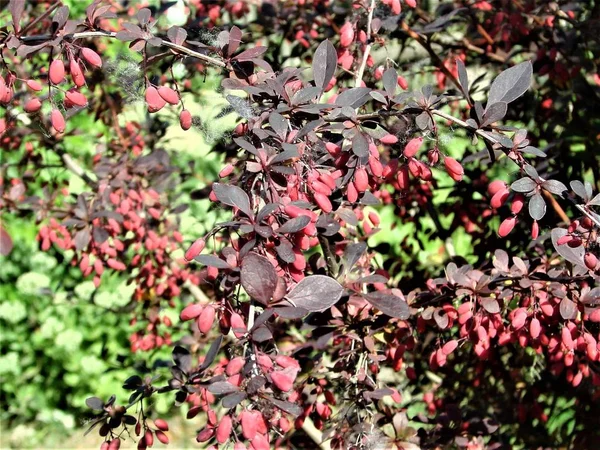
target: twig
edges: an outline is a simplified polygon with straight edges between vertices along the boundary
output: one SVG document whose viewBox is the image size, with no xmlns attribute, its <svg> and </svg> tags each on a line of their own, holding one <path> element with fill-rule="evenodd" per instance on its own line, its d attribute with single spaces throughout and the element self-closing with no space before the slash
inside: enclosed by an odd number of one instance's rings
<svg viewBox="0 0 600 450">
<path fill-rule="evenodd" d="M 435 110 L 430 112 L 435 115 L 445 118 L 462 127 L 470 130 L 492 143 L 494 144 L 499 142 L 495 138 L 484 131 L 478 129 L 461 120 L 441 111 Z M 585 207 L 569 197 L 564 198 L 572 203 L 580 212 L 586 216 L 600 229 L 600 220 L 588 211 Z M 543 177 L 539 177 L 539 182 L 542 183 L 546 181 Z M 561 214 L 561 219 L 565 220 L 562 215 Z M 569 222 L 568 216 L 566 222 Z"/>
<path fill-rule="evenodd" d="M 72 157 L 66 152 L 62 149 L 53 149 L 61 158 L 64 164 L 63 166 L 73 173 L 81 178 L 86 184 L 92 188 L 96 189 L 96 183 Z"/>
<path fill-rule="evenodd" d="M 371 0 L 368 12 L 366 31 L 367 39 L 367 43 L 363 54 L 363 58 L 355 77 L 355 87 L 360 87 L 362 80 L 364 72 L 371 49 L 372 45 L 371 46 L 372 21 L 375 8 L 375 0 Z"/>
<path fill-rule="evenodd" d="M 197 301 L 201 304 L 205 305 L 211 303 L 211 301 L 206 295 L 198 286 L 195 285 L 188 280 L 184 284 L 184 286 L 190 293 L 194 298 Z"/>
<path fill-rule="evenodd" d="M 225 68 L 226 64 L 220 60 L 203 54 L 178 44 L 159 38 L 162 45 L 178 51 L 179 52 L 201 60 L 207 63 L 218 67 Z M 87 31 L 68 34 L 63 36 L 63 39 L 72 40 L 95 37 L 101 37 L 116 38 L 116 32 L 112 32 L 101 30 L 95 31 Z M 33 41 L 41 41 L 53 39 L 53 35 L 36 35 L 34 36 L 28 36 L 20 38 L 22 42 Z M 4 48 L 5 44 L 0 44 L 0 48 Z"/>
</svg>

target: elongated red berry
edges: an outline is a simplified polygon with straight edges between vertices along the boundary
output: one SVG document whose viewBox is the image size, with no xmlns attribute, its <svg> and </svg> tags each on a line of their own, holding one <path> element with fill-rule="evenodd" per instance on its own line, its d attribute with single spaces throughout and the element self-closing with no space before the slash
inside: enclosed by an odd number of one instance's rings
<svg viewBox="0 0 600 450">
<path fill-rule="evenodd" d="M 64 63 L 60 60 L 55 60 L 50 64 L 49 73 L 49 77 L 50 81 L 54 84 L 58 84 L 63 81 L 65 76 L 65 72 Z"/>
<path fill-rule="evenodd" d="M 533 339 L 537 339 L 539 336 L 541 331 L 541 327 L 540 322 L 537 318 L 533 318 L 530 323 L 529 329 L 530 331 L 530 335 Z"/>
<path fill-rule="evenodd" d="M 443 353 L 446 355 L 452 354 L 451 353 L 457 348 L 458 344 L 459 343 L 455 340 L 451 340 L 451 341 L 446 342 L 442 348 Z"/>
<path fill-rule="evenodd" d="M 500 180 L 495 180 L 488 185 L 488 194 L 492 196 L 496 194 L 498 191 L 507 189 L 507 185 L 504 181 Z"/>
<path fill-rule="evenodd" d="M 69 70 L 74 84 L 79 88 L 85 85 L 85 77 L 81 68 L 80 64 L 73 58 L 71 58 L 69 64 Z"/>
<path fill-rule="evenodd" d="M 232 429 L 232 420 L 229 415 L 225 415 L 221 420 L 216 430 L 216 438 L 217 442 L 221 444 L 225 443 L 229 439 Z"/>
<path fill-rule="evenodd" d="M 516 223 L 516 218 L 511 216 L 503 221 L 500 226 L 498 232 L 499 236 L 501 237 L 505 237 L 513 230 Z"/>
<path fill-rule="evenodd" d="M 38 81 L 32 80 L 28 80 L 26 83 L 29 88 L 33 90 L 38 92 L 42 90 L 43 88 L 43 87 Z"/>
<path fill-rule="evenodd" d="M 199 255 L 205 247 L 206 244 L 204 239 L 203 238 L 199 238 L 189 247 L 184 256 L 187 261 L 192 261 L 195 257 Z"/>
<path fill-rule="evenodd" d="M 64 132 L 65 130 L 66 125 L 65 120 L 61 112 L 57 109 L 53 109 L 50 116 L 51 122 L 52 125 L 55 130 L 60 133 Z"/>
<path fill-rule="evenodd" d="M 169 439 L 167 435 L 163 432 L 159 430 L 158 429 L 155 433 L 156 437 L 161 443 L 165 444 L 165 445 L 169 443 Z"/>
<path fill-rule="evenodd" d="M 343 47 L 348 47 L 352 44 L 355 35 L 353 26 L 351 22 L 346 22 L 340 29 L 340 45 Z"/>
<path fill-rule="evenodd" d="M 158 88 L 158 92 L 161 97 L 168 103 L 175 105 L 179 103 L 179 96 L 177 92 L 173 89 L 169 87 L 165 86 L 162 86 Z"/>
<path fill-rule="evenodd" d="M 508 189 L 509 188 L 503 187 L 495 193 L 492 197 L 490 201 L 490 204 L 492 208 L 497 209 L 501 207 L 506 201 L 510 193 Z"/>
<path fill-rule="evenodd" d="M 180 318 L 182 321 L 186 321 L 194 319 L 200 316 L 204 308 L 204 306 L 200 304 L 190 304 L 183 309 L 180 313 Z"/>
<path fill-rule="evenodd" d="M 219 172 L 219 176 L 220 178 L 224 178 L 228 176 L 233 172 L 234 168 L 232 164 L 228 164 Z"/>
<path fill-rule="evenodd" d="M 203 310 L 199 317 L 197 318 L 197 322 L 198 328 L 202 333 L 207 334 L 210 330 L 213 324 L 215 316 L 215 310 L 212 306 L 208 305 Z"/>
<path fill-rule="evenodd" d="M 464 174 L 464 170 L 461 164 L 452 157 L 445 157 L 444 162 L 447 173 L 456 181 L 461 181 Z"/>
<path fill-rule="evenodd" d="M 359 167 L 356 171 L 354 175 L 354 184 L 358 192 L 363 192 L 367 190 L 369 186 L 369 182 L 368 175 L 364 167 Z"/>
<path fill-rule="evenodd" d="M 387 134 L 380 139 L 379 139 L 381 143 L 385 144 L 390 145 L 394 144 L 398 142 L 398 138 L 395 135 L 391 134 Z"/>
<path fill-rule="evenodd" d="M 83 48 L 81 51 L 81 55 L 86 62 L 91 65 L 97 68 L 101 68 L 102 66 L 102 60 L 100 56 L 94 51 L 88 48 Z"/>
<path fill-rule="evenodd" d="M 511 205 L 511 211 L 513 214 L 517 214 L 522 210 L 525 200 L 524 196 L 521 194 L 516 194 Z"/>
<path fill-rule="evenodd" d="M 409 86 L 407 81 L 403 76 L 399 75 L 397 78 L 397 83 L 400 88 L 404 90 L 407 90 Z"/>
<path fill-rule="evenodd" d="M 74 89 L 68 90 L 65 96 L 73 105 L 80 106 L 82 107 L 87 105 L 87 98 L 80 92 Z"/>
<path fill-rule="evenodd" d="M 182 129 L 186 131 L 190 129 L 192 125 L 192 116 L 189 110 L 183 109 L 180 114 L 180 125 Z"/>
<path fill-rule="evenodd" d="M 314 198 L 318 206 L 320 207 L 323 212 L 328 213 L 332 211 L 332 206 L 331 202 L 328 197 L 320 193 L 314 193 Z"/>
<path fill-rule="evenodd" d="M 37 98 L 32 98 L 26 102 L 24 106 L 24 108 L 25 112 L 30 113 L 38 112 L 42 105 L 41 101 Z"/>
<path fill-rule="evenodd" d="M 422 145 L 423 139 L 422 137 L 418 137 L 410 140 L 403 151 L 403 155 L 407 158 L 411 158 L 414 157 Z"/>
<path fill-rule="evenodd" d="M 160 430 L 163 431 L 168 431 L 169 429 L 168 423 L 165 420 L 161 419 L 156 419 L 154 422 L 156 427 Z"/>
<path fill-rule="evenodd" d="M 595 270 L 596 264 L 597 266 L 598 261 L 597 257 L 592 253 L 588 252 L 586 252 L 584 256 L 584 262 L 586 266 L 589 270 Z"/>
<path fill-rule="evenodd" d="M 158 90 L 153 86 L 149 86 L 146 91 L 145 95 L 145 99 L 148 106 L 148 110 L 151 114 L 157 112 L 165 106 L 166 102 L 158 93 Z"/>
</svg>

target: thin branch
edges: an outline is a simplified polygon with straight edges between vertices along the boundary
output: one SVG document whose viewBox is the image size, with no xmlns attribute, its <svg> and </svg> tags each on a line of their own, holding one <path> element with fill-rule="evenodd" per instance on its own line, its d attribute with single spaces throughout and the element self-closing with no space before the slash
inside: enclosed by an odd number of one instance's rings
<svg viewBox="0 0 600 450">
<path fill-rule="evenodd" d="M 159 38 L 163 46 L 168 47 L 181 53 L 201 60 L 211 65 L 223 68 L 226 68 L 226 63 L 220 60 L 203 54 L 178 44 Z M 101 30 L 89 31 L 73 33 L 63 36 L 63 39 L 72 40 L 95 37 L 101 37 L 116 38 L 117 33 Z M 53 35 L 36 35 L 34 36 L 28 36 L 20 38 L 22 42 L 33 41 L 41 41 L 53 39 Z M 5 44 L 1 44 L 0 48 L 3 48 Z"/>
<path fill-rule="evenodd" d="M 476 128 L 461 120 L 441 111 L 435 110 L 430 113 L 446 119 L 458 125 L 471 131 L 494 144 L 499 142 L 496 139 L 488 133 Z M 585 206 L 578 203 L 570 197 L 563 197 L 561 196 L 572 203 L 580 212 L 586 216 L 600 229 L 600 220 L 586 209 Z M 546 181 L 543 177 L 539 177 L 539 182 L 542 183 Z M 561 218 L 565 219 L 561 215 Z"/>
<path fill-rule="evenodd" d="M 375 0 L 371 0 L 368 12 L 367 25 L 366 27 L 367 43 L 363 54 L 363 58 L 355 77 L 355 87 L 360 87 L 369 55 L 372 47 L 371 43 L 372 23 L 373 16 L 375 8 Z"/>
<path fill-rule="evenodd" d="M 62 149 L 56 148 L 52 149 L 61 157 L 64 167 L 82 179 L 86 184 L 92 188 L 96 189 L 96 181 L 93 180 L 76 161 L 66 152 Z"/>
</svg>

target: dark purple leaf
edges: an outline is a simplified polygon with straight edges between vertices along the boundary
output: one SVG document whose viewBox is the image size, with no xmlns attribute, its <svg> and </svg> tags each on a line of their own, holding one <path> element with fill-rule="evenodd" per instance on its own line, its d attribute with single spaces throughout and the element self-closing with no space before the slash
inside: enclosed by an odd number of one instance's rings
<svg viewBox="0 0 600 450">
<path fill-rule="evenodd" d="M 226 381 L 217 382 L 213 383 L 208 386 L 207 390 L 213 394 L 217 395 L 221 395 L 230 394 L 239 391 L 238 387 Z"/>
<path fill-rule="evenodd" d="M 285 262 L 289 264 L 293 263 L 296 259 L 296 255 L 293 250 L 293 247 L 288 240 L 282 240 L 278 246 L 277 244 L 276 250 L 279 257 Z"/>
<path fill-rule="evenodd" d="M 219 335 L 215 341 L 211 345 L 201 365 L 199 366 L 198 371 L 202 371 L 209 367 L 213 362 L 219 352 L 223 337 L 222 335 Z"/>
<path fill-rule="evenodd" d="M 366 137 L 361 133 L 357 131 L 352 141 L 352 147 L 353 153 L 357 156 L 361 158 L 369 156 L 369 143 Z"/>
<path fill-rule="evenodd" d="M 436 308 L 433 314 L 433 317 L 435 321 L 439 328 L 444 329 L 448 326 L 449 322 L 449 318 L 446 312 L 441 308 Z"/>
<path fill-rule="evenodd" d="M 291 105 L 299 105 L 303 104 L 308 103 L 317 98 L 321 92 L 317 87 L 310 86 L 302 89 L 295 93 L 291 100 Z M 311 105 L 311 107 L 319 108 L 320 109 L 322 105 Z"/>
<path fill-rule="evenodd" d="M 146 8 L 141 8 L 138 12 L 136 16 L 140 24 L 143 26 L 148 24 L 151 17 L 151 13 L 150 9 Z"/>
<path fill-rule="evenodd" d="M 272 334 L 268 328 L 264 326 L 258 328 L 251 333 L 252 340 L 259 343 L 264 342 L 273 338 Z"/>
<path fill-rule="evenodd" d="M 314 54 L 312 66 L 313 70 L 313 75 L 316 87 L 321 91 L 322 91 L 326 88 L 334 74 L 337 66 L 337 55 L 334 47 L 329 40 L 324 40 L 318 47 Z"/>
<path fill-rule="evenodd" d="M 528 154 L 543 158 L 547 157 L 547 155 L 541 150 L 535 147 L 531 146 L 526 146 L 518 151 L 524 154 Z"/>
<path fill-rule="evenodd" d="M 578 311 L 576 303 L 566 297 L 561 300 L 559 307 L 560 314 L 563 319 L 568 320 L 574 319 L 576 316 Z"/>
<path fill-rule="evenodd" d="M 387 278 L 382 275 L 376 274 L 372 274 L 374 275 L 370 275 L 359 278 L 356 282 L 359 283 L 367 284 L 382 283 L 384 284 L 388 282 L 388 278 Z"/>
<path fill-rule="evenodd" d="M 326 310 L 335 304 L 341 297 L 344 289 L 337 281 L 330 277 L 322 275 L 313 275 L 305 278 L 296 285 L 286 297 L 294 306 L 305 309 L 311 312 L 321 312 Z"/>
<path fill-rule="evenodd" d="M 231 269 L 231 266 L 224 260 L 216 256 L 212 255 L 199 255 L 194 258 L 195 261 L 199 263 L 207 266 L 214 267 L 220 269 Z"/>
<path fill-rule="evenodd" d="M 234 142 L 240 146 L 242 148 L 247 151 L 256 156 L 258 156 L 258 151 L 255 146 L 251 144 L 246 140 L 242 138 L 233 138 Z"/>
<path fill-rule="evenodd" d="M 269 115 L 269 123 L 277 135 L 282 139 L 284 139 L 288 131 L 288 127 L 289 123 L 287 119 L 277 112 L 274 112 Z"/>
<path fill-rule="evenodd" d="M 537 187 L 537 183 L 533 179 L 526 177 L 524 177 L 512 183 L 510 187 L 513 191 L 523 193 L 527 193 L 533 191 Z"/>
<path fill-rule="evenodd" d="M 304 412 L 303 408 L 296 404 L 291 402 L 276 399 L 272 397 L 264 397 L 272 403 L 278 408 L 285 412 L 294 416 L 299 416 Z"/>
<path fill-rule="evenodd" d="M 497 300 L 493 298 L 489 297 L 486 297 L 481 299 L 481 303 L 484 309 L 489 313 L 494 314 L 500 312 L 500 308 Z"/>
<path fill-rule="evenodd" d="M 486 110 L 490 108 L 494 103 L 501 102 L 510 103 L 525 93 L 530 86 L 533 71 L 531 61 L 526 61 L 508 69 L 500 73 L 493 82 L 490 88 Z"/>
<path fill-rule="evenodd" d="M 457 58 L 456 61 L 457 70 L 458 74 L 458 78 L 462 89 L 462 91 L 466 98 L 470 97 L 469 96 L 469 86 L 468 75 L 464 64 L 461 59 Z"/>
<path fill-rule="evenodd" d="M 100 398 L 96 397 L 89 397 L 91 398 L 87 398 L 85 402 L 88 407 L 94 410 L 98 411 L 102 411 L 104 407 L 104 403 Z"/>
<path fill-rule="evenodd" d="M 95 227 L 94 225 L 92 232 L 93 237 L 96 244 L 101 244 L 105 242 L 109 237 L 109 234 L 107 230 L 101 227 Z"/>
<path fill-rule="evenodd" d="M 571 189 L 575 192 L 575 194 L 581 198 L 586 202 L 590 201 L 591 196 L 591 192 L 588 193 L 588 192 L 585 186 L 581 181 L 577 180 L 574 180 L 570 182 Z"/>
<path fill-rule="evenodd" d="M 565 191 L 568 191 L 568 189 L 562 182 L 555 180 L 547 180 L 543 182 L 541 186 L 546 190 L 552 193 L 553 194 L 562 196 Z"/>
<path fill-rule="evenodd" d="M 282 307 L 278 307 L 274 308 L 275 313 L 281 317 L 285 319 L 289 319 L 293 320 L 301 318 L 305 316 L 310 312 L 305 309 L 288 306 L 284 306 Z"/>
<path fill-rule="evenodd" d="M 191 355 L 189 351 L 185 348 L 177 345 L 174 348 L 172 352 L 172 357 L 177 369 L 178 367 L 181 372 L 186 373 L 190 370 L 191 366 Z M 182 379 L 180 374 L 177 378 Z"/>
<path fill-rule="evenodd" d="M 252 252 L 247 255 L 242 261 L 241 272 L 241 283 L 244 288 L 250 297 L 266 305 L 270 301 L 277 286 L 278 277 L 274 267 L 269 260 L 265 257 Z"/>
<path fill-rule="evenodd" d="M 262 208 L 261 209 L 257 215 L 256 219 L 257 223 L 262 221 L 268 216 L 275 211 L 280 207 L 278 204 L 274 203 L 271 203 L 267 204 Z"/>
<path fill-rule="evenodd" d="M 19 23 L 26 3 L 24 0 L 10 0 L 9 7 L 11 14 L 12 19 L 15 32 L 18 33 L 20 29 Z"/>
<path fill-rule="evenodd" d="M 347 246 L 344 252 L 344 266 L 346 271 L 349 272 L 356 263 L 364 253 L 367 248 L 367 244 L 364 242 L 360 242 L 356 243 L 352 243 Z"/>
<path fill-rule="evenodd" d="M 7 256 L 12 250 L 13 246 L 13 242 L 10 236 L 3 227 L 0 226 L 0 255 L 5 256 Z"/>
<path fill-rule="evenodd" d="M 348 106 L 354 109 L 358 108 L 363 105 L 369 100 L 370 96 L 371 89 L 364 87 L 356 87 L 344 91 L 336 97 L 335 104 L 338 106 Z"/>
<path fill-rule="evenodd" d="M 223 397 L 222 402 L 222 406 L 227 409 L 230 409 L 235 407 L 246 398 L 246 393 L 244 392 L 236 392 Z"/>
<path fill-rule="evenodd" d="M 228 55 L 231 55 L 236 52 L 240 45 L 242 41 L 242 32 L 237 26 L 233 26 L 229 32 L 228 49 L 227 47 Z"/>
<path fill-rule="evenodd" d="M 87 247 L 91 239 L 91 235 L 88 227 L 82 229 L 75 234 L 74 240 L 77 252 L 87 248 Z"/>
<path fill-rule="evenodd" d="M 187 38 L 187 34 L 186 30 L 182 28 L 177 26 L 173 26 L 168 30 L 167 35 L 168 39 L 172 42 L 178 45 L 182 45 L 186 39 Z"/>
<path fill-rule="evenodd" d="M 290 233 L 295 233 L 300 231 L 306 227 L 311 221 L 310 217 L 302 215 L 292 219 L 288 221 L 276 231 L 281 234 Z"/>
<path fill-rule="evenodd" d="M 398 80 L 398 76 L 397 72 L 394 68 L 390 67 L 390 68 L 386 69 L 383 75 L 382 79 L 384 88 L 389 98 L 390 97 L 394 97 L 397 87 Z"/>
<path fill-rule="evenodd" d="M 253 217 L 253 213 L 250 204 L 248 194 L 240 188 L 236 186 L 217 183 L 213 183 L 213 190 L 215 195 L 220 202 L 232 207 L 236 207 L 249 217 Z"/>
<path fill-rule="evenodd" d="M 553 245 L 556 250 L 558 254 L 570 262 L 577 265 L 585 267 L 583 259 L 584 251 L 583 245 L 575 248 L 570 247 L 567 245 L 558 245 L 556 241 L 569 232 L 565 229 L 561 228 L 554 228 L 551 233 L 551 238 Z"/>
<path fill-rule="evenodd" d="M 546 212 L 546 203 L 541 194 L 536 193 L 529 199 L 529 213 L 531 217 L 535 220 L 541 220 L 545 216 Z"/>
<path fill-rule="evenodd" d="M 60 29 L 64 26 L 68 19 L 69 15 L 69 7 L 67 6 L 62 6 L 60 7 L 59 7 L 54 15 L 52 20 L 55 25 L 56 23 L 56 29 Z"/>
<path fill-rule="evenodd" d="M 263 54 L 267 51 L 267 47 L 262 46 L 258 46 L 253 48 L 246 50 L 234 57 L 235 60 L 240 61 L 247 61 L 257 57 Z"/>
<path fill-rule="evenodd" d="M 493 104 L 484 112 L 482 120 L 480 127 L 484 127 L 501 120 L 505 117 L 507 110 L 507 102 L 498 102 Z"/>
<path fill-rule="evenodd" d="M 299 156 L 298 147 L 296 144 L 283 143 L 282 146 L 284 149 L 284 151 L 278 154 L 271 160 L 271 164 L 274 164 L 286 161 Z"/>
<path fill-rule="evenodd" d="M 409 308 L 406 302 L 401 298 L 392 294 L 383 292 L 374 292 L 369 294 L 365 295 L 365 299 L 372 305 L 388 316 L 398 318 L 404 320 L 410 316 Z"/>
</svg>

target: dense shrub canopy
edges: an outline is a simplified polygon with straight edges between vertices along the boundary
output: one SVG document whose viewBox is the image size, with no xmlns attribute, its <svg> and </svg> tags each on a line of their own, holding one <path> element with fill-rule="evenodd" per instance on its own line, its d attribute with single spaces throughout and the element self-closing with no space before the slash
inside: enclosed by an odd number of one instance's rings
<svg viewBox="0 0 600 450">
<path fill-rule="evenodd" d="M 591 447 L 600 437 L 597 425 L 600 348 L 600 196 L 598 39 L 596 2 L 370 0 L 356 1 L 186 1 L 127 5 L 114 1 L 36 4 L 15 0 L 1 13 L 0 141 L 2 145 L 0 197 L 4 219 L 0 229 L 6 288 L 0 315 L 9 337 L 2 343 L 3 419 L 16 423 L 32 419 L 37 410 L 16 406 L 26 397 L 18 382 L 40 383 L 24 369 L 40 352 L 49 368 L 33 370 L 69 397 L 44 400 L 70 414 L 86 406 L 102 448 L 118 448 L 122 440 L 134 440 L 140 449 L 170 442 L 169 415 L 180 406 L 197 429 L 195 440 L 210 448 L 470 448 Z M 122 388 L 103 384 L 110 367 L 120 366 Z M 56 348 L 46 345 L 54 332 L 64 334 Z M 36 337 L 28 346 L 19 341 L 33 328 Z"/>
</svg>

